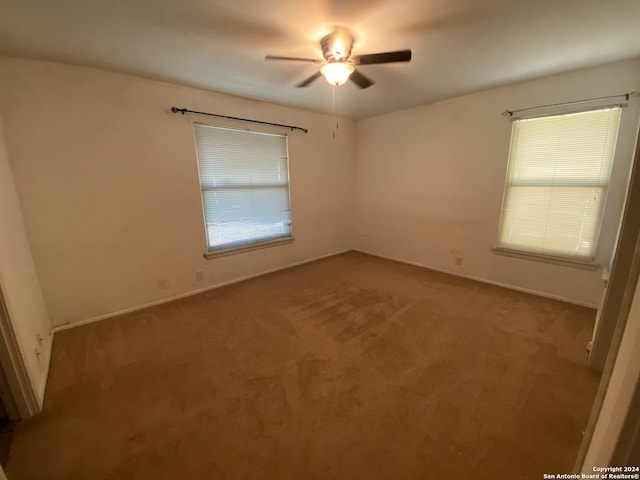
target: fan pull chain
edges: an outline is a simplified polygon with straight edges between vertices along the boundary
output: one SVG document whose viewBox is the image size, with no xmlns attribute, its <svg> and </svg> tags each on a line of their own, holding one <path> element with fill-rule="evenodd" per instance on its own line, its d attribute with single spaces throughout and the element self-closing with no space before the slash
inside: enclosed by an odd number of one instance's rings
<svg viewBox="0 0 640 480">
<path fill-rule="evenodd" d="M 336 124 L 335 122 L 335 127 L 332 133 L 332 138 L 336 139 L 336 133 L 339 128 L 338 117 L 335 104 L 335 95 L 336 89 L 335 85 L 333 86 L 332 87 L 332 108 L 335 116 Z"/>
</svg>

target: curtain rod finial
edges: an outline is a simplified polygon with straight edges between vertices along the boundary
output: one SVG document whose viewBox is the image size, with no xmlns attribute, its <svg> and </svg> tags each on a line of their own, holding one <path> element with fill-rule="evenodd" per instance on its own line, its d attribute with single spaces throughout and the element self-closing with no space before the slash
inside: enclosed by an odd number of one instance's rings
<svg viewBox="0 0 640 480">
<path fill-rule="evenodd" d="M 513 112 L 509 110 L 504 110 L 506 111 L 502 112 L 502 115 L 506 117 L 511 117 L 513 114 Z"/>
</svg>

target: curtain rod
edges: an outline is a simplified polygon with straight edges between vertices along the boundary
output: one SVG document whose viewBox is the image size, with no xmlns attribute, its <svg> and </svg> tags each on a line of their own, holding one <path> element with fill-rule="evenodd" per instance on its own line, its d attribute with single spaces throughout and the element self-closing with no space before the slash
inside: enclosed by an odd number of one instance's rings
<svg viewBox="0 0 640 480">
<path fill-rule="evenodd" d="M 180 113 L 183 115 L 186 113 L 210 116 L 228 119 L 245 122 L 274 126 L 287 128 L 292 130 L 299 130 L 305 133 L 308 133 L 308 129 L 302 127 L 290 125 L 274 123 L 238 117 L 228 116 L 224 115 L 198 111 L 180 108 L 174 106 L 169 110 L 174 113 Z"/>
<path fill-rule="evenodd" d="M 572 101 L 526 108 L 522 109 L 514 110 L 506 110 L 501 114 L 504 116 L 511 117 L 515 114 L 527 111 L 566 105 L 572 105 L 594 101 L 611 99 L 624 97 L 627 102 L 631 96 L 639 95 L 637 91 L 633 91 L 631 92 L 615 95 Z"/>
</svg>

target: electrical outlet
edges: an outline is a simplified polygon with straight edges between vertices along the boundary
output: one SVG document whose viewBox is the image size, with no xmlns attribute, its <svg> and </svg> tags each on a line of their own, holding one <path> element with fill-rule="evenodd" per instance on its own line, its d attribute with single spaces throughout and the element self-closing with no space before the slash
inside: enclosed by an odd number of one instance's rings
<svg viewBox="0 0 640 480">
<path fill-rule="evenodd" d="M 197 270 L 196 269 L 195 274 L 196 281 L 200 281 L 203 280 L 203 270 Z"/>
<path fill-rule="evenodd" d="M 162 289 L 168 289 L 169 287 L 169 282 L 165 279 L 159 279 L 158 282 L 159 288 Z"/>
<path fill-rule="evenodd" d="M 461 256 L 456 256 L 455 259 L 455 265 L 462 265 L 462 263 L 463 261 Z"/>
</svg>

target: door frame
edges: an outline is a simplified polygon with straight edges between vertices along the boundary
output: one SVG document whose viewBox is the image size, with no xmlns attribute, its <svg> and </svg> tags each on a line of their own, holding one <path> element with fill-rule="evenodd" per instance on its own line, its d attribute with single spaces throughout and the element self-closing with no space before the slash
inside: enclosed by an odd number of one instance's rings
<svg viewBox="0 0 640 480">
<path fill-rule="evenodd" d="M 589 360 L 590 367 L 602 373 L 600 382 L 574 467 L 574 473 L 580 473 L 585 462 L 610 384 L 611 379 L 640 276 L 640 128 L 636 140 L 635 151 L 618 238 L 616 245 L 612 271 L 607 290 L 602 306 L 602 315 L 599 329 L 596 333 Z M 617 452 L 625 451 L 628 443 L 635 438 L 631 435 L 624 436 L 623 432 L 619 432 L 616 448 Z"/>
<path fill-rule="evenodd" d="M 29 378 L 10 318 L 2 291 L 2 287 L 0 284 L 0 366 L 7 382 L 4 386 L 0 378 L 0 388 L 5 387 L 9 391 L 2 391 L 3 400 L 7 398 L 5 406 L 12 419 L 16 421 L 34 416 L 41 411 L 34 388 Z"/>
</svg>

